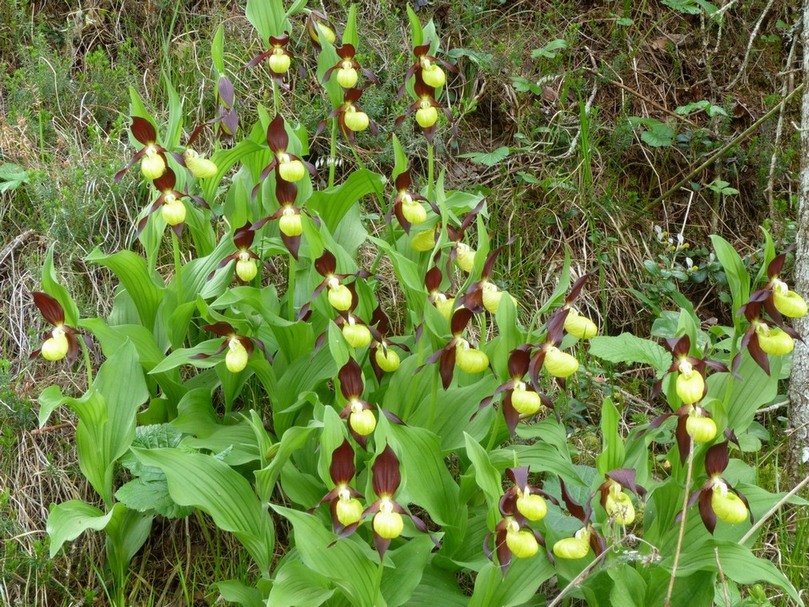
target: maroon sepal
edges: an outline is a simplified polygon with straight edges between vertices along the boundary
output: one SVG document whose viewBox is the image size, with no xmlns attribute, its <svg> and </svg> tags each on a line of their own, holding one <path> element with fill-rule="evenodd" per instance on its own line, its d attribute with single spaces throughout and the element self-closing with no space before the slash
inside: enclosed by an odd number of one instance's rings
<svg viewBox="0 0 809 607">
<path fill-rule="evenodd" d="M 364 389 L 364 385 L 362 379 L 362 373 L 361 368 L 357 362 L 350 358 L 346 364 L 342 367 L 338 373 L 338 378 L 340 382 L 340 387 L 342 395 L 348 400 L 355 399 L 361 397 Z"/>
<path fill-rule="evenodd" d="M 699 512 L 705 526 L 709 533 L 713 534 L 716 526 L 717 518 L 712 506 L 712 489 L 704 489 L 698 493 L 699 497 Z"/>
<path fill-rule="evenodd" d="M 131 132 L 137 141 L 146 146 L 155 144 L 157 140 L 157 133 L 153 124 L 146 119 L 139 116 L 134 116 L 132 119 Z"/>
<path fill-rule="evenodd" d="M 44 318 L 51 324 L 56 326 L 65 324 L 65 315 L 64 310 L 60 303 L 54 298 L 43 292 L 34 292 L 33 295 L 34 302 Z"/>
<path fill-rule="evenodd" d="M 382 453 L 377 457 L 372 466 L 372 485 L 375 493 L 378 497 L 387 496 L 391 498 L 398 489 L 401 482 L 401 478 L 398 459 L 390 445 L 386 445 Z"/>
</svg>

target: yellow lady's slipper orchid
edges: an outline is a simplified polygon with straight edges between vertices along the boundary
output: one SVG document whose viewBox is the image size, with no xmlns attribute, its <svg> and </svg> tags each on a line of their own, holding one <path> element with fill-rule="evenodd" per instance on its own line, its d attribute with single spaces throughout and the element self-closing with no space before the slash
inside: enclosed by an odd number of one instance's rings
<svg viewBox="0 0 809 607">
<path fill-rule="evenodd" d="M 772 355 L 780 356 L 788 354 L 794 350 L 794 341 L 792 337 L 780 328 L 776 327 L 771 327 L 764 323 L 758 323 L 755 330 L 758 340 L 758 344 L 765 353 Z"/>
<path fill-rule="evenodd" d="M 63 359 L 67 355 L 69 348 L 69 342 L 63 326 L 58 325 L 51 331 L 51 336 L 42 343 L 41 349 L 41 353 L 44 358 L 49 361 L 58 361 Z"/>
<path fill-rule="evenodd" d="M 384 539 L 394 539 L 400 536 L 403 530 L 404 525 L 402 516 L 393 510 L 393 504 L 391 500 L 382 498 L 379 508 L 373 519 L 372 526 L 377 535 Z"/>
<path fill-rule="evenodd" d="M 240 253 L 240 254 L 236 262 L 235 272 L 239 279 L 245 282 L 249 282 L 253 280 L 258 272 L 257 262 L 250 256 L 248 252 L 244 251 Z"/>
<path fill-rule="evenodd" d="M 182 201 L 176 198 L 174 194 L 169 193 L 164 196 L 164 200 L 161 209 L 161 215 L 168 225 L 175 226 L 183 223 L 186 217 L 187 210 Z"/>
<path fill-rule="evenodd" d="M 352 429 L 360 436 L 368 436 L 375 430 L 376 424 L 376 420 L 372 410 L 364 407 L 361 401 L 356 400 L 350 404 L 351 408 L 351 412 L 349 418 L 349 423 Z"/>
<path fill-rule="evenodd" d="M 542 406 L 541 396 L 533 390 L 527 390 L 525 382 L 517 381 L 511 393 L 511 405 L 520 415 L 529 416 L 536 414 Z"/>
<path fill-rule="evenodd" d="M 612 481 L 609 487 L 606 499 L 605 510 L 610 518 L 620 525 L 627 525 L 632 523 L 635 518 L 635 511 L 634 506 L 629 496 L 623 492 L 623 488 L 619 483 Z"/>
<path fill-rule="evenodd" d="M 571 308 L 568 313 L 565 319 L 564 326 L 566 332 L 580 339 L 589 339 L 598 334 L 598 327 L 591 319 L 578 313 L 575 309 Z"/>
<path fill-rule="evenodd" d="M 356 498 L 351 497 L 347 491 L 342 491 L 335 505 L 335 515 L 342 526 L 347 527 L 358 522 L 362 518 L 363 507 L 360 501 Z"/>
<path fill-rule="evenodd" d="M 282 233 L 288 237 L 296 237 L 301 235 L 303 231 L 302 223 L 300 215 L 293 207 L 287 206 L 283 211 L 279 220 L 279 228 Z"/>
<path fill-rule="evenodd" d="M 516 558 L 529 558 L 535 555 L 538 551 L 539 545 L 533 533 L 527 529 L 520 530 L 516 520 L 509 524 L 506 536 L 506 544 Z"/>
<path fill-rule="evenodd" d="M 713 482 L 711 501 L 711 505 L 717 518 L 731 524 L 737 524 L 746 520 L 749 514 L 747 507 L 741 499 L 734 493 L 728 490 L 727 484 L 719 478 L 715 478 Z"/>
<path fill-rule="evenodd" d="M 193 175 L 198 178 L 209 178 L 215 176 L 218 171 L 217 165 L 209 159 L 203 157 L 190 147 L 184 151 L 183 156 L 186 166 Z"/>
<path fill-rule="evenodd" d="M 232 373 L 239 373 L 247 366 L 249 355 L 245 347 L 238 338 L 233 337 L 228 340 L 228 351 L 225 358 L 226 368 Z"/>
<path fill-rule="evenodd" d="M 528 493 L 527 491 L 522 490 L 516 501 L 516 508 L 525 518 L 531 521 L 538 521 L 543 519 L 546 515 L 548 510 L 546 501 L 541 495 Z"/>
<path fill-rule="evenodd" d="M 146 149 L 141 161 L 141 171 L 144 177 L 151 180 L 157 179 L 162 176 L 166 168 L 166 163 L 164 158 L 154 146 L 150 145 Z"/>
<path fill-rule="evenodd" d="M 556 542 L 553 547 L 553 552 L 556 557 L 564 559 L 573 560 L 584 558 L 588 553 L 590 549 L 589 543 L 590 535 L 589 528 L 585 527 L 576 532 L 575 536 L 571 538 L 565 538 Z"/>
<path fill-rule="evenodd" d="M 460 242 L 456 244 L 456 263 L 461 269 L 467 273 L 471 272 L 474 266 L 476 251 L 464 243 Z"/>
<path fill-rule="evenodd" d="M 394 350 L 388 347 L 384 350 L 380 347 L 375 351 L 375 360 L 380 369 L 389 373 L 396 371 L 400 365 L 400 357 Z"/>
<path fill-rule="evenodd" d="M 807 304 L 803 297 L 794 291 L 790 290 L 786 283 L 776 278 L 772 280 L 773 286 L 773 302 L 777 310 L 785 316 L 792 318 L 799 318 L 806 315 L 808 310 Z"/>
<path fill-rule="evenodd" d="M 487 355 L 482 351 L 478 349 L 470 347 L 469 343 L 464 339 L 458 338 L 456 345 L 456 363 L 459 368 L 465 372 L 472 374 L 482 372 L 488 367 L 489 363 Z"/>
<path fill-rule="evenodd" d="M 684 358 L 680 360 L 678 367 L 679 373 L 676 382 L 676 391 L 678 396 L 684 404 L 692 404 L 697 402 L 702 399 L 705 391 L 705 382 L 701 373 L 695 369 L 687 359 Z"/>
<path fill-rule="evenodd" d="M 550 346 L 545 349 L 544 368 L 553 376 L 559 378 L 565 378 L 570 376 L 577 371 L 579 364 L 576 358 L 570 354 L 562 351 L 557 346 Z"/>
<path fill-rule="evenodd" d="M 692 407 L 686 419 L 686 433 L 697 443 L 706 443 L 711 441 L 717 436 L 717 427 L 715 421 L 711 418 L 702 414 L 703 410 L 699 407 Z"/>
</svg>

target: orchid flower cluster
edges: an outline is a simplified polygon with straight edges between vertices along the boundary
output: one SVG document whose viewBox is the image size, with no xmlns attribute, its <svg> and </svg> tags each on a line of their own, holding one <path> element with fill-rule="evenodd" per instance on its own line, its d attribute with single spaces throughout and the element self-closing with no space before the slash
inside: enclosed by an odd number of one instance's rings
<svg viewBox="0 0 809 607">
<path fill-rule="evenodd" d="M 135 111 L 129 128 L 136 151 L 117 179 L 138 163 L 154 197 L 136 224 L 146 262 L 135 254 L 93 255 L 122 281 L 110 320 L 80 319 L 49 270 L 33 302 L 50 326 L 34 356 L 73 363 L 92 336 L 106 358 L 93 385 L 93 362 L 85 356 L 89 381 L 87 401 L 45 392 L 41 401 L 47 414 L 62 403 L 76 408 L 82 434 L 80 459 L 106 511 L 70 502 L 54 507 L 52 538 L 76 537 L 63 521 L 89 521 L 87 528 L 105 529 L 112 559 L 132 558 L 135 548 L 117 536 L 123 527 L 146 531 L 156 515 L 175 516 L 164 505 L 177 500 L 207 512 L 217 525 L 234 532 L 259 567 L 261 582 L 243 595 L 261 596 L 260 604 L 305 602 L 289 592 L 321 582 L 323 602 L 404 605 L 418 586 L 423 596 L 436 591 L 436 604 L 446 598 L 436 590 L 475 575 L 474 604 L 493 604 L 508 592 L 513 605 L 532 600 L 518 583 L 532 591 L 555 576 L 558 581 L 576 577 L 593 559 L 612 559 L 601 572 L 634 566 L 626 544 L 642 535 L 651 554 L 669 545 L 697 503 L 703 523 L 693 530 L 694 552 L 711 542 L 719 526 L 753 521 L 752 495 L 730 464 L 729 445 L 751 424 L 762 395 L 739 395 L 735 387 L 753 372 L 764 385 L 778 384 L 770 373 L 801 337 L 785 323 L 807 313 L 807 304 L 782 279 L 785 256 L 770 254 L 764 283 L 746 301 L 733 302 L 740 312 L 727 334 L 727 351 L 714 344 L 689 310 L 681 310 L 677 327 L 661 322 L 655 333 L 663 343 L 630 335 L 604 335 L 604 321 L 587 298 L 601 295 L 592 288 L 591 273 L 572 278 L 567 259 L 559 285 L 547 304 L 531 315 L 498 263 L 516 240 L 493 244 L 485 223 L 491 211 L 483 195 L 446 189 L 445 176 L 434 174 L 435 139 L 453 118 L 444 93 L 458 69 L 441 58 L 433 23 L 423 28 L 411 9 L 413 58 L 400 93 L 409 95 L 403 114 L 391 120 L 394 128 L 412 116 L 427 145 L 427 175 L 419 174 L 420 160 L 409 156 L 393 136 L 394 165 L 387 178 L 365 167 L 319 190 L 305 129 L 285 109 L 309 72 L 298 41 L 309 39 L 317 62 L 316 78 L 331 100 L 330 123 L 332 157 L 340 135 L 361 161 L 357 146 L 384 116 L 370 116 L 359 102 L 369 86 L 380 82 L 367 66 L 356 34 L 356 14 L 342 32 L 325 15 L 297 3 L 290 9 L 261 14 L 255 0 L 247 1 L 264 49 L 247 63 L 252 78 L 269 78 L 273 92 L 273 112 L 261 107 L 251 129 L 237 112 L 234 84 L 221 73 L 216 87 L 216 116 L 184 138 L 181 127 L 161 137 L 154 120 Z M 671 409 L 637 429 L 603 373 L 609 365 L 643 362 L 659 378 L 650 395 L 664 395 Z M 587 418 L 600 420 L 601 450 L 592 462 L 572 445 Z M 171 279 L 161 276 L 162 220 L 173 228 L 170 235 L 175 262 Z M 217 139 L 209 159 L 194 146 L 207 128 Z M 274 526 L 282 516 L 289 534 L 280 559 Z M 133 477 L 113 492 L 114 470 L 121 461 Z M 113 370 L 138 386 L 120 391 L 110 379 Z M 669 579 L 668 570 L 649 557 L 654 576 Z M 101 450 L 87 454 L 87 436 L 100 437 Z M 654 441 L 668 453 L 655 459 L 648 446 Z M 308 34 L 298 37 L 292 20 L 298 15 Z M 159 449 L 142 436 L 162 431 Z M 377 209 L 363 208 L 362 199 L 376 196 Z M 676 418 L 675 443 L 664 425 Z M 530 584 L 515 570 L 535 572 Z M 332 580 L 333 571 L 347 571 L 346 579 Z M 729 267 L 727 249 L 717 253 Z"/>
</svg>

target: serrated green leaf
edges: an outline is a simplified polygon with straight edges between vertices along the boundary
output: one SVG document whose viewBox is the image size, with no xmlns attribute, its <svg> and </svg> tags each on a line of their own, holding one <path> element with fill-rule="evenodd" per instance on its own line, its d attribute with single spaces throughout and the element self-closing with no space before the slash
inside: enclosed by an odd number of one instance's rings
<svg viewBox="0 0 809 607">
<path fill-rule="evenodd" d="M 492 167 L 498 164 L 508 157 L 511 151 L 510 147 L 502 146 L 490 152 L 486 153 L 470 153 L 458 155 L 462 158 L 467 158 L 477 164 L 481 164 L 488 167 Z"/>
</svg>

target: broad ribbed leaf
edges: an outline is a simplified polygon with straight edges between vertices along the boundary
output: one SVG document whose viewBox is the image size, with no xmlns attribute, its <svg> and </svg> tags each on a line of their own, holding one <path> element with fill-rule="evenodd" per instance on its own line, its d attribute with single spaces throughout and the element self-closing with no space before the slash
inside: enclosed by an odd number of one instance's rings
<svg viewBox="0 0 809 607">
<path fill-rule="evenodd" d="M 336 230 L 341 220 L 352 206 L 369 194 L 382 193 L 386 179 L 381 175 L 366 169 L 361 169 L 352 173 L 345 182 L 336 187 L 323 191 L 314 192 L 307 202 L 307 208 L 318 213 L 331 232 Z"/>
<path fill-rule="evenodd" d="M 716 571 L 717 565 L 717 550 L 723 573 L 729 578 L 740 584 L 752 584 L 758 582 L 763 582 L 774 585 L 782 589 L 797 603 L 804 605 L 794 587 L 782 572 L 777 569 L 771 562 L 757 557 L 747 548 L 732 542 L 709 540 L 697 549 L 684 550 L 678 565 L 677 578 L 686 577 L 700 570 Z M 670 569 L 673 557 L 669 557 L 660 564 L 665 568 Z"/>
<path fill-rule="evenodd" d="M 623 465 L 625 453 L 624 445 L 619 433 L 619 414 L 617 409 L 610 398 L 607 398 L 603 401 L 601 413 L 602 451 L 597 457 L 597 467 L 600 474 L 603 475 L 607 472 L 619 468 Z"/>
<path fill-rule="evenodd" d="M 260 589 L 245 585 L 241 580 L 227 580 L 214 583 L 224 600 L 241 605 L 243 607 L 266 607 L 266 603 Z"/>
<path fill-rule="evenodd" d="M 474 467 L 475 480 L 477 484 L 485 493 L 490 506 L 496 505 L 501 497 L 502 493 L 501 475 L 491 463 L 485 449 L 473 438 L 468 434 L 464 432 L 464 437 L 466 445 L 466 453 Z"/>
<path fill-rule="evenodd" d="M 720 236 L 712 234 L 711 241 L 718 259 L 722 265 L 730 288 L 732 299 L 732 308 L 734 312 L 748 301 L 750 293 L 750 277 L 740 256 L 731 244 Z M 743 317 L 734 315 L 734 321 L 737 326 L 743 321 Z"/>
<path fill-rule="evenodd" d="M 708 394 L 721 400 L 715 403 L 717 409 L 724 403 L 728 403 L 728 410 L 724 412 L 727 416 L 727 426 L 739 434 L 743 433 L 751 424 L 757 410 L 764 405 L 770 403 L 777 396 L 778 382 L 783 358 L 775 356 L 770 357 L 770 375 L 768 375 L 757 365 L 748 352 L 744 351 L 742 355 L 742 361 L 737 373 L 742 379 L 735 379 L 730 373 L 715 373 L 707 378 Z M 721 421 L 723 411 L 715 410 L 712 414 Z M 729 397 L 725 400 L 729 381 L 733 383 Z"/>
<path fill-rule="evenodd" d="M 50 557 L 53 558 L 58 552 L 64 542 L 73 540 L 89 528 L 98 531 L 105 528 L 112 517 L 113 510 L 106 514 L 99 509 L 80 500 L 71 500 L 54 506 L 48 517 L 46 529 L 50 539 Z"/>
<path fill-rule="evenodd" d="M 388 436 L 393 442 L 406 478 L 406 490 L 413 502 L 426 509 L 433 521 L 444 527 L 459 527 L 465 523 L 466 509 L 459 501 L 459 488 L 448 471 L 443 459 L 438 436 L 425 429 L 412 426 L 401 426 L 390 424 Z"/>
<path fill-rule="evenodd" d="M 117 277 L 132 299 L 137 309 L 141 322 L 148 330 L 153 328 L 157 310 L 162 298 L 162 291 L 164 287 L 156 285 L 147 268 L 145 260 L 131 251 L 124 250 L 108 256 L 103 255 L 97 247 L 87 257 L 88 262 L 102 265 L 110 269 Z"/>
<path fill-rule="evenodd" d="M 398 607 L 402 605 L 410 605 L 410 599 L 413 592 L 420 582 L 434 545 L 431 539 L 427 535 L 421 534 L 410 539 L 402 546 L 394 551 L 385 552 L 385 563 L 393 562 L 394 568 L 384 570 L 381 585 L 381 591 L 388 607 Z"/>
<path fill-rule="evenodd" d="M 231 532 L 245 547 L 262 571 L 268 571 L 272 563 L 275 540 L 275 533 L 271 519 L 245 478 L 226 464 L 211 456 L 194 453 L 187 453 L 174 449 L 158 449 L 152 450 L 132 449 L 136 456 L 145 464 L 161 468 L 166 475 L 172 499 L 180 505 L 197 507 L 210 515 L 220 529 Z"/>
<path fill-rule="evenodd" d="M 335 542 L 335 537 L 317 517 L 281 506 L 272 505 L 273 509 L 292 523 L 294 530 L 295 545 L 304 565 L 315 572 L 332 580 L 351 602 L 356 607 L 374 607 L 379 603 L 379 590 L 377 586 L 377 564 L 370 560 L 363 549 L 356 542 L 360 540 L 356 536 Z"/>
<path fill-rule="evenodd" d="M 65 321 L 68 326 L 77 327 L 79 320 L 79 312 L 75 303 L 67 290 L 59 281 L 55 272 L 53 258 L 56 243 L 54 242 L 49 248 L 42 269 L 42 287 L 43 291 L 58 301 L 61 305 L 65 314 Z"/>
<path fill-rule="evenodd" d="M 528 559 L 513 559 L 512 564 L 504 580 L 499 567 L 489 562 L 479 573 L 475 581 L 475 587 L 468 607 L 512 607 L 523 604 L 535 594 L 540 585 L 554 575 L 554 568 L 540 550 L 538 554 Z"/>
<path fill-rule="evenodd" d="M 283 0 L 248 0 L 245 12 L 246 17 L 257 31 L 263 43 L 268 46 L 268 41 L 271 36 L 278 37 L 291 30 L 289 21 L 286 17 Z"/>
<path fill-rule="evenodd" d="M 629 333 L 623 333 L 618 336 L 595 336 L 590 341 L 590 354 L 613 363 L 640 363 L 652 366 L 656 371 L 656 376 L 661 377 L 666 370 L 671 364 L 671 355 L 660 345 L 653 341 L 637 337 Z"/>
<path fill-rule="evenodd" d="M 331 587 L 331 578 L 317 573 L 305 566 L 302 562 L 295 560 L 286 560 L 276 573 L 275 580 L 268 601 L 268 605 L 317 607 L 330 598 L 336 590 Z"/>
</svg>

